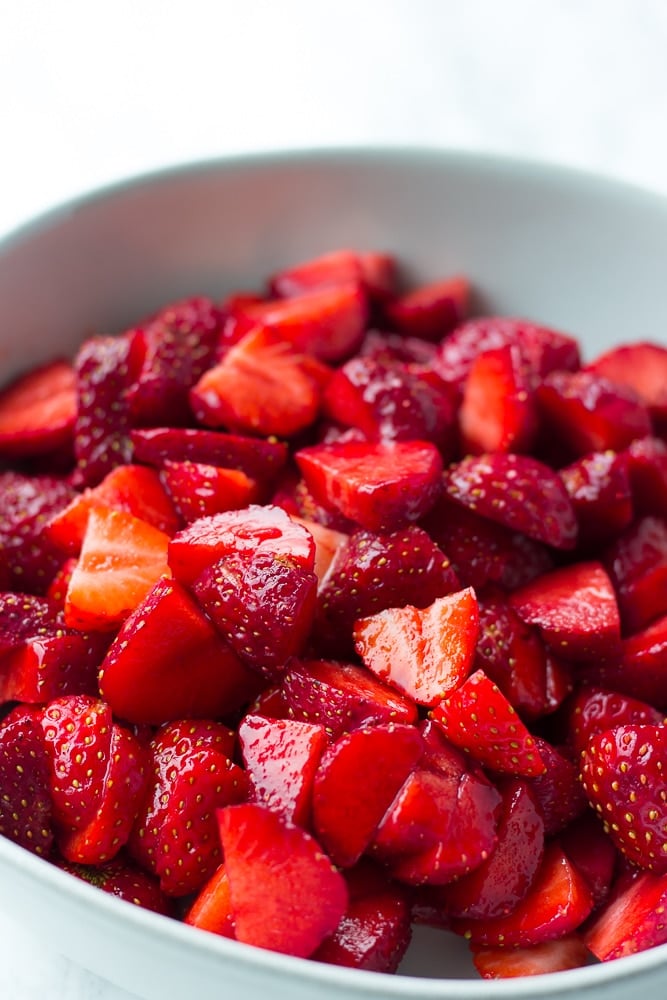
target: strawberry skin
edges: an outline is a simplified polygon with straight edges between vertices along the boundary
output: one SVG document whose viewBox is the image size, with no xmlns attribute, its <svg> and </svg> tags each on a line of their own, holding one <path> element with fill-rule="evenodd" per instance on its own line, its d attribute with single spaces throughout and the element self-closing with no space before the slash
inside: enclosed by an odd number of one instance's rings
<svg viewBox="0 0 667 1000">
<path fill-rule="evenodd" d="M 128 858 L 117 856 L 112 860 L 96 866 L 67 862 L 60 862 L 59 867 L 70 874 L 122 900 L 163 915 L 172 917 L 176 916 L 172 901 L 162 893 L 157 880 L 136 865 Z"/>
<path fill-rule="evenodd" d="M 222 468 L 203 463 L 166 461 L 160 475 L 161 480 L 183 522 L 187 524 L 204 516 L 210 516 L 225 511 L 243 508 L 259 499 L 257 484 L 244 473 L 239 470 Z"/>
<path fill-rule="evenodd" d="M 47 455 L 61 448 L 71 447 L 77 408 L 75 374 L 71 364 L 64 360 L 55 360 L 18 378 L 0 393 L 0 454 L 9 457 L 25 457 L 37 455 Z"/>
<path fill-rule="evenodd" d="M 608 961 L 651 948 L 667 942 L 667 925 L 664 919 L 664 912 L 667 905 L 667 875 L 642 872 L 619 887 L 591 925 L 584 931 L 584 941 L 589 950 L 601 961 Z"/>
<path fill-rule="evenodd" d="M 49 857 L 54 843 L 53 816 L 49 778 L 49 761 L 42 730 L 40 710 L 17 705 L 0 723 L 0 834 L 42 857 Z"/>
<path fill-rule="evenodd" d="M 471 291 L 468 279 L 462 275 L 455 275 L 416 288 L 389 303 L 386 308 L 386 315 L 393 327 L 405 336 L 418 337 L 428 341 L 438 341 L 445 337 L 465 318 L 468 312 Z"/>
<path fill-rule="evenodd" d="M 660 428 L 667 426 L 667 348 L 661 344 L 645 341 L 632 344 L 622 344 L 599 356 L 589 365 L 589 369 L 617 384 L 634 390 L 648 408 L 652 417 Z"/>
<path fill-rule="evenodd" d="M 619 453 L 609 450 L 604 452 L 592 452 L 566 468 L 560 470 L 560 475 L 573 502 L 579 526 L 579 537 L 587 548 L 594 548 L 598 543 L 612 539 L 632 522 L 634 508 L 628 457 L 625 453 Z"/>
<path fill-rule="evenodd" d="M 667 613 L 667 518 L 647 516 L 636 520 L 606 548 L 603 554 L 603 560 L 616 591 L 621 618 L 625 634 L 632 634 L 646 628 L 655 620 Z"/>
<path fill-rule="evenodd" d="M 664 774 L 664 762 L 667 751 L 667 726 L 635 723 L 616 727 L 593 736 L 581 756 L 581 773 L 583 786 L 592 807 L 598 812 L 610 837 L 621 852 L 639 867 L 661 873 L 667 872 L 667 784 Z"/>
<path fill-rule="evenodd" d="M 612 690 L 596 687 L 583 687 L 568 701 L 569 740 L 574 750 L 578 754 L 585 750 L 593 737 L 617 726 L 636 723 L 658 725 L 664 722 L 664 715 L 650 704 Z"/>
<path fill-rule="evenodd" d="M 496 350 L 483 352 L 474 361 L 464 384 L 459 419 L 464 451 L 479 454 L 489 452 L 521 452 L 530 450 L 538 430 L 536 410 L 529 380 L 523 370 L 522 361 L 516 346 L 509 344 Z"/>
</svg>

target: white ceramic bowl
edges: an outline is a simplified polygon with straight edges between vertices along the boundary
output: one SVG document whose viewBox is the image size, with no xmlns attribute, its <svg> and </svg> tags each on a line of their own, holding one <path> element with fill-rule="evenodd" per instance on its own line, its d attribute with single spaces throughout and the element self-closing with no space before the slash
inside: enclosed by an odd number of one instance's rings
<svg viewBox="0 0 667 1000">
<path fill-rule="evenodd" d="M 643 338 L 664 340 L 667 329 L 667 202 L 657 196 L 580 173 L 486 157 L 434 151 L 374 150 L 283 154 L 199 164 L 142 177 L 78 199 L 19 230 L 0 245 L 0 380 L 56 353 L 71 352 L 89 331 L 114 332 L 171 298 L 194 293 L 214 294 L 255 286 L 275 269 L 328 250 L 346 246 L 395 252 L 418 280 L 464 271 L 472 278 L 485 309 L 540 320 L 578 335 L 588 356 L 615 341 Z M 66 875 L 10 843 L 0 840 L 0 878 L 13 914 L 71 958 L 130 991 L 152 1000 L 242 998 L 286 1000 L 492 1000 L 497 997 L 548 1000 L 581 995 L 591 1000 L 620 1000 L 637 991 L 662 996 L 667 990 L 667 945 L 614 963 L 527 979 L 490 982 L 474 980 L 462 940 L 424 931 L 412 949 L 401 976 L 394 977 L 331 967 L 269 953 L 210 935 L 128 905 Z"/>
</svg>

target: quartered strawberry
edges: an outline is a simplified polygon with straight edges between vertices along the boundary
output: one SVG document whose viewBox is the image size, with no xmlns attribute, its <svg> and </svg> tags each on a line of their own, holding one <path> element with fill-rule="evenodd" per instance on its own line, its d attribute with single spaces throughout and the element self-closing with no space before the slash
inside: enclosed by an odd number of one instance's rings
<svg viewBox="0 0 667 1000">
<path fill-rule="evenodd" d="M 589 964 L 590 952 L 576 932 L 560 938 L 527 947 L 503 948 L 479 947 L 473 948 L 472 956 L 475 967 L 483 979 L 503 979 L 546 974 L 578 968 Z"/>
<path fill-rule="evenodd" d="M 422 753 L 423 746 L 420 734 L 414 727 L 391 723 L 355 730 L 338 738 L 323 755 L 313 781 L 312 818 L 314 831 L 333 862 L 342 867 L 353 866 L 368 847 L 385 812 Z"/>
<path fill-rule="evenodd" d="M 579 526 L 579 543 L 589 550 L 600 542 L 610 540 L 632 522 L 634 507 L 627 453 L 610 451 L 594 452 L 584 456 L 569 466 L 559 471 L 574 506 Z"/>
<path fill-rule="evenodd" d="M 453 929 L 467 937 L 474 947 L 480 945 L 510 949 L 516 946 L 524 947 L 559 939 L 576 930 L 592 910 L 592 896 L 583 877 L 570 862 L 557 841 L 552 841 L 546 846 L 543 860 L 529 892 L 508 915 L 489 919 L 458 919 L 453 921 Z"/>
<path fill-rule="evenodd" d="M 307 829 L 310 824 L 311 796 L 313 780 L 322 755 L 328 742 L 324 726 L 288 719 L 268 719 L 248 714 L 243 719 L 237 732 L 245 769 L 249 777 L 253 801 L 265 804 L 275 812 Z"/>
<path fill-rule="evenodd" d="M 396 284 L 396 261 L 391 255 L 374 252 L 363 252 L 343 249 L 326 253 L 280 270 L 269 278 L 270 293 L 277 297 L 292 298 L 314 290 L 361 283 L 370 297 L 381 301 L 394 293 Z"/>
<path fill-rule="evenodd" d="M 229 880 L 225 866 L 221 864 L 199 891 L 183 919 L 185 924 L 232 939 L 235 937 L 235 923 L 231 903 Z"/>
<path fill-rule="evenodd" d="M 352 521 L 371 531 L 391 531 L 420 519 L 432 507 L 441 491 L 442 460 L 436 447 L 431 442 L 413 441 L 399 441 L 388 443 L 343 442 L 336 444 L 321 444 L 299 449 L 295 457 L 307 485 L 317 502 L 337 510 Z"/>
<path fill-rule="evenodd" d="M 667 422 L 667 348 L 657 343 L 646 341 L 629 344 L 622 344 L 597 357 L 587 368 L 617 384 L 632 389 L 648 408 L 651 415 L 659 427 L 664 427 Z"/>
<path fill-rule="evenodd" d="M 559 476 L 547 466 L 530 456 L 498 453 L 467 457 L 449 467 L 444 473 L 444 491 L 451 499 L 479 515 L 558 549 L 572 549 L 576 543 L 578 530 L 575 511 L 569 496 Z"/>
<path fill-rule="evenodd" d="M 136 374 L 126 393 L 133 425 L 169 423 L 177 425 L 190 422 L 191 418 L 188 397 L 190 389 L 211 365 L 222 329 L 224 313 L 207 297 L 195 297 L 168 305 L 131 333 L 134 339 L 133 349 L 137 357 Z"/>
<path fill-rule="evenodd" d="M 242 471 L 250 478 L 264 484 L 273 480 L 287 460 L 287 444 L 273 439 L 265 439 L 198 428 L 153 427 L 146 429 L 133 429 L 130 434 L 135 460 L 161 468 L 166 461 L 179 462 L 191 461 Z"/>
<path fill-rule="evenodd" d="M 194 596 L 223 637 L 243 663 L 270 679 L 274 679 L 283 671 L 288 660 L 303 653 L 315 616 L 317 589 L 317 576 L 287 556 L 273 552 L 268 548 L 253 550 L 246 548 L 223 556 L 204 571 L 191 586 Z"/>
<path fill-rule="evenodd" d="M 356 621 L 353 632 L 356 650 L 366 666 L 383 681 L 393 686 L 421 705 L 432 706 L 458 687 L 467 676 L 472 665 L 479 631 L 478 605 L 474 592 L 469 588 L 438 599 L 423 610 L 410 605 L 389 609 Z"/>
<path fill-rule="evenodd" d="M 536 390 L 536 399 L 546 432 L 566 446 L 574 456 L 578 457 L 594 451 L 621 450 L 629 445 L 633 439 L 643 437 L 651 433 L 651 422 L 648 410 L 635 393 L 590 371 L 583 370 L 576 372 L 552 372 Z"/>
<path fill-rule="evenodd" d="M 599 681 L 626 695 L 634 696 L 667 712 L 667 614 L 656 620 L 650 625 L 623 640 L 622 647 L 623 651 L 620 661 L 614 664 L 606 665 L 595 673 Z"/>
<path fill-rule="evenodd" d="M 135 864 L 128 858 L 118 855 L 110 861 L 95 866 L 68 862 L 59 862 L 59 867 L 70 874 L 120 899 L 156 913 L 172 917 L 176 916 L 172 901 L 161 890 L 157 880 Z"/>
<path fill-rule="evenodd" d="M 516 775 L 533 776 L 544 773 L 545 766 L 540 757 L 535 741 L 517 715 L 515 710 L 498 688 L 479 668 L 450 694 L 436 704 L 431 715 L 449 741 L 472 755 L 478 761 L 491 769 Z"/>
<path fill-rule="evenodd" d="M 607 961 L 636 953 L 667 942 L 667 925 L 664 919 L 664 912 L 667 905 L 667 874 L 656 874 L 652 872 L 643 872 L 633 878 L 627 879 L 613 892 L 609 901 L 599 913 L 594 921 L 584 931 L 583 938 L 588 949 L 601 961 Z"/>
<path fill-rule="evenodd" d="M 256 680 L 245 668 L 192 598 L 176 581 L 164 577 L 159 580 L 124 622 L 101 664 L 99 675 L 99 690 L 117 717 L 133 723 L 159 724 L 176 719 L 221 717 L 233 713 L 253 695 L 256 689 Z"/>
<path fill-rule="evenodd" d="M 417 287 L 388 303 L 384 311 L 392 326 L 404 335 L 435 341 L 441 340 L 466 318 L 469 309 L 471 290 L 469 281 L 465 276 L 456 275 Z"/>
<path fill-rule="evenodd" d="M 25 593 L 44 594 L 63 561 L 61 552 L 49 537 L 47 527 L 51 518 L 67 506 L 75 493 L 65 480 L 49 476 L 30 477 L 14 471 L 0 472 L 0 508 L 2 515 L 0 522 L 0 578 L 6 578 L 6 588 Z"/>
<path fill-rule="evenodd" d="M 36 455 L 47 455 L 62 448 L 70 447 L 73 440 L 73 431 L 77 408 L 75 376 L 71 363 L 65 360 L 55 360 L 18 377 L 0 393 L 0 455 L 15 458 L 23 458 Z"/>
<path fill-rule="evenodd" d="M 215 809 L 246 800 L 249 782 L 243 770 L 229 759 L 230 737 L 228 728 L 217 722 L 185 720 L 170 723 L 158 730 L 150 746 L 152 763 L 147 793 L 136 820 L 128 846 L 129 851 L 136 861 L 159 878 L 162 891 L 171 896 L 180 897 L 199 890 L 218 868 L 221 858 Z"/>
<path fill-rule="evenodd" d="M 323 388 L 329 376 L 329 370 L 314 358 L 298 353 L 295 347 L 275 333 L 262 327 L 252 329 L 230 348 L 219 363 L 206 371 L 191 390 L 190 404 L 197 420 L 209 428 L 224 428 L 235 433 L 283 437 L 291 437 L 311 426 L 319 415 Z"/>
<path fill-rule="evenodd" d="M 633 697 L 600 687 L 582 686 L 570 699 L 567 707 L 568 729 L 568 739 L 577 755 L 584 751 L 593 737 L 605 731 L 621 725 L 644 724 L 661 725 L 664 721 L 664 715 L 650 704 Z"/>
<path fill-rule="evenodd" d="M 348 907 L 348 892 L 343 877 L 333 866 L 315 839 L 305 831 L 259 804 L 250 803 L 221 809 L 217 816 L 229 883 L 236 938 L 240 941 L 277 952 L 303 957 L 309 957 L 338 926 Z"/>
<path fill-rule="evenodd" d="M 332 741 L 342 734 L 363 726 L 388 723 L 411 724 L 418 718 L 415 703 L 380 681 L 366 669 L 357 665 L 324 660 L 291 660 L 283 677 L 280 689 L 282 700 L 290 716 L 298 720 L 322 725 Z"/>
<path fill-rule="evenodd" d="M 187 586 L 192 585 L 196 579 L 218 560 L 235 552 L 263 550 L 292 561 L 307 571 L 312 571 L 315 557 L 315 545 L 312 534 L 276 505 L 252 505 L 242 510 L 227 512 L 199 519 L 176 534 L 169 543 L 168 556 L 171 569 L 175 578 Z"/>
<path fill-rule="evenodd" d="M 607 836 L 599 819 L 595 813 L 588 809 L 564 829 L 559 836 L 559 840 L 566 854 L 586 880 L 592 893 L 595 910 L 608 898 L 619 867 L 620 856 L 615 846 Z"/>
<path fill-rule="evenodd" d="M 667 612 L 667 518 L 648 516 L 637 520 L 608 546 L 603 555 L 604 561 L 616 591 L 622 624 L 626 634 L 640 631 Z"/>
<path fill-rule="evenodd" d="M 79 558 L 70 580 L 65 602 L 65 621 L 71 627 L 94 630 L 112 630 L 117 628 L 140 603 L 162 575 L 170 575 L 167 560 L 168 535 L 139 518 L 119 510 L 94 506 L 90 511 Z"/>
<path fill-rule="evenodd" d="M 42 730 L 40 710 L 18 705 L 0 722 L 0 834 L 40 856 L 49 857 L 54 841 L 49 773 L 49 763 Z"/>
<path fill-rule="evenodd" d="M 650 437 L 634 439 L 625 453 L 627 462 L 634 510 L 638 516 L 651 515 L 660 516 L 667 508 L 667 443 L 660 438 Z"/>
<path fill-rule="evenodd" d="M 243 508 L 259 499 L 257 483 L 240 470 L 224 468 L 189 461 L 179 462 L 165 461 L 160 477 L 165 489 L 181 519 L 186 524 L 205 516 L 210 516 L 225 511 Z"/>
<path fill-rule="evenodd" d="M 663 768 L 667 747 L 667 726 L 632 723 L 607 730 L 593 737 L 581 755 L 581 772 L 583 787 L 590 802 L 603 820 L 606 831 L 621 852 L 639 867 L 662 873 L 667 872 L 667 785 Z"/>
<path fill-rule="evenodd" d="M 523 367 L 523 360 L 516 345 L 508 344 L 497 349 L 482 352 L 475 358 L 463 386 L 463 395 L 459 412 L 461 438 L 465 451 L 480 454 L 488 452 L 524 452 L 530 450 L 537 434 L 538 422 L 532 387 Z"/>
<path fill-rule="evenodd" d="M 339 531 L 297 514 L 292 514 L 293 519 L 304 526 L 313 537 L 315 545 L 315 554 L 313 570 L 318 579 L 318 587 L 322 586 L 328 574 L 329 569 L 338 550 L 348 541 L 349 535 L 345 532 Z"/>
<path fill-rule="evenodd" d="M 608 659 L 612 661 L 620 654 L 621 642 L 619 609 L 614 588 L 608 575 L 601 563 L 593 561 L 572 564 L 544 575 L 514 592 L 510 598 L 511 605 L 524 622 L 538 627 L 545 642 L 554 653 L 564 659 L 576 662 L 598 661 Z"/>
<path fill-rule="evenodd" d="M 566 748 L 560 749 L 539 736 L 534 736 L 536 748 L 546 770 L 541 774 L 525 779 L 542 815 L 547 836 L 552 836 L 559 833 L 587 810 L 587 799 L 582 789 L 576 759 L 571 758 Z"/>
</svg>

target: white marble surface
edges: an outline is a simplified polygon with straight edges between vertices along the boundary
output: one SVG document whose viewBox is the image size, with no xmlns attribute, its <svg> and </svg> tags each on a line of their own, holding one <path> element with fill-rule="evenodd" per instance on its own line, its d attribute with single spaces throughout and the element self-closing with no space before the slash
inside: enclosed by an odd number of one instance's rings
<svg viewBox="0 0 667 1000">
<path fill-rule="evenodd" d="M 283 147 L 377 143 L 432 144 L 521 155 L 588 168 L 667 192 L 667 4 L 662 0 L 261 0 L 115 1 L 51 0 L 0 1 L 0 235 L 37 212 L 84 189 L 161 164 L 233 152 Z M 0 916 L 0 996 L 15 1000 L 128 1000 L 132 998 L 51 952 L 48 940 L 38 940 L 6 915 Z"/>
</svg>

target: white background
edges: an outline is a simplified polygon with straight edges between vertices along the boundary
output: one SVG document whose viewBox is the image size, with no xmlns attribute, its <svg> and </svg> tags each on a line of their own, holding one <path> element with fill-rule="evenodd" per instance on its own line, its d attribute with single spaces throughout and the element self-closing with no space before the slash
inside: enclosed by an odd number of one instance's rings
<svg viewBox="0 0 667 1000">
<path fill-rule="evenodd" d="M 396 143 L 458 147 L 519 155 L 586 168 L 667 192 L 667 0 L 325 0 L 187 0 L 113 0 L 0 0 L 0 236 L 37 212 L 79 192 L 138 171 L 195 158 L 272 148 Z M 128 996 L 51 953 L 48 943 L 13 925 L 11 916 L 0 916 L 0 997 L 17 1000 L 128 1000 Z"/>
</svg>

